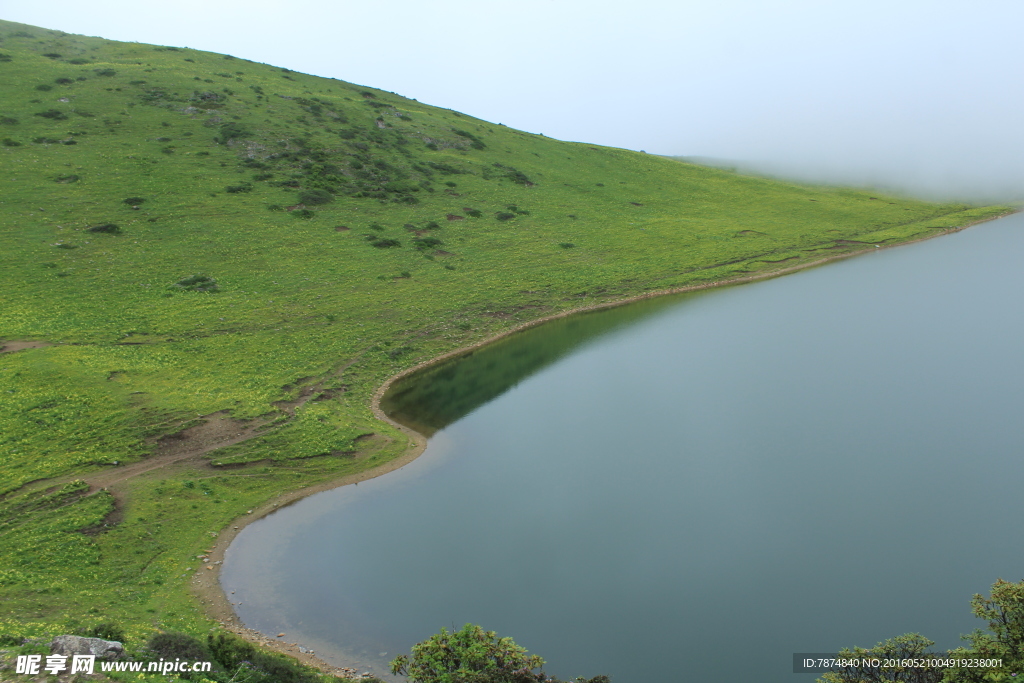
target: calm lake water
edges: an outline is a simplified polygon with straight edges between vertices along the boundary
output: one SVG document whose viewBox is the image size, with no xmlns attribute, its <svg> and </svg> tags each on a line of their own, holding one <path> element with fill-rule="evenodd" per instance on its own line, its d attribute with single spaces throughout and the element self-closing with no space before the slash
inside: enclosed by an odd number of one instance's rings
<svg viewBox="0 0 1024 683">
<path fill-rule="evenodd" d="M 390 409 L 432 435 L 426 453 L 407 467 L 374 480 L 313 496 L 247 527 L 230 548 L 221 579 L 245 624 L 273 635 L 281 631 L 325 656 L 354 659 L 380 673 L 390 658 L 439 630 L 473 622 L 507 636 L 550 662 L 546 670 L 562 677 L 608 673 L 615 683 L 678 681 L 812 682 L 813 674 L 792 674 L 792 654 L 874 643 L 907 632 L 921 632 L 945 649 L 982 623 L 970 614 L 969 599 L 997 579 L 1024 580 L 1024 447 L 1024 216 L 1016 215 L 947 237 L 859 257 L 777 279 L 577 316 L 524 332 L 398 389 Z"/>
</svg>

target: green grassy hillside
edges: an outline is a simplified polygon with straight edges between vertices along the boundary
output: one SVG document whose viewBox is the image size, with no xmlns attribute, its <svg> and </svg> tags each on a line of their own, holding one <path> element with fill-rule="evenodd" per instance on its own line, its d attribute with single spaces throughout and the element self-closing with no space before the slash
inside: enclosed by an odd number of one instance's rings
<svg viewBox="0 0 1024 683">
<path fill-rule="evenodd" d="M 0 21 L 0 278 L 0 340 L 50 342 L 49 346 L 0 353 L 0 636 L 51 633 L 114 620 L 138 641 L 157 628 L 205 631 L 211 623 L 188 590 L 198 555 L 226 524 L 282 491 L 300 488 L 381 464 L 406 450 L 408 437 L 373 418 L 369 399 L 386 378 L 416 363 L 545 315 L 653 291 L 749 276 L 882 244 L 911 240 L 1006 212 L 1004 207 L 942 205 L 742 176 L 631 151 L 548 139 L 370 88 L 207 52 L 88 38 Z M 174 452 L 167 437 L 221 410 L 253 433 L 233 444 L 223 433 L 202 456 L 119 478 L 132 464 Z"/>
</svg>

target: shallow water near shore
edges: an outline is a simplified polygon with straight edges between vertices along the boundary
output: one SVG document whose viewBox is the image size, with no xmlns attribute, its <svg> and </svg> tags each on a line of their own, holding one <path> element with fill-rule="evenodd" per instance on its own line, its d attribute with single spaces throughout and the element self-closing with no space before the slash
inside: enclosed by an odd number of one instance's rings
<svg viewBox="0 0 1024 683">
<path fill-rule="evenodd" d="M 228 550 L 221 581 L 247 626 L 314 648 L 320 656 L 381 673 L 389 659 L 440 629 L 473 621 L 548 659 L 548 671 L 563 677 L 609 673 L 615 683 L 662 681 L 813 681 L 813 675 L 791 673 L 793 652 L 827 652 L 918 631 L 946 649 L 983 622 L 970 615 L 969 598 L 998 579 L 1024 580 L 1024 546 L 1020 542 L 1024 384 L 1024 272 L 1024 216 L 1015 215 L 959 233 L 758 283 L 642 302 L 544 324 L 399 385 L 382 406 L 432 436 L 425 454 L 406 467 L 376 479 L 311 496 L 245 528 Z"/>
</svg>

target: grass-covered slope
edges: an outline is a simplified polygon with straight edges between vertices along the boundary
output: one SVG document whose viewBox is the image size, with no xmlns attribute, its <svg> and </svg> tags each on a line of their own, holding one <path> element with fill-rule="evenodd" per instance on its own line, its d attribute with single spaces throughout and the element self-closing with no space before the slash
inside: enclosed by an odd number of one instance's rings
<svg viewBox="0 0 1024 683">
<path fill-rule="evenodd" d="M 1004 209 L 941 205 L 753 178 L 624 150 L 547 139 L 370 88 L 207 52 L 103 40 L 0 22 L 0 339 L 53 343 L 0 356 L 0 633 L 51 632 L 101 621 L 120 621 L 138 638 L 152 628 L 206 629 L 207 622 L 187 590 L 196 555 L 225 524 L 275 494 L 374 466 L 403 452 L 408 438 L 372 417 L 369 398 L 387 376 L 428 358 L 553 312 L 647 292 L 756 274 L 863 248 L 913 239 L 1000 213 Z M 127 471 L 131 464 L 175 452 L 164 437 L 218 411 L 263 427 L 253 438 L 168 467 Z M 206 446 L 232 442 L 222 433 Z"/>
</svg>

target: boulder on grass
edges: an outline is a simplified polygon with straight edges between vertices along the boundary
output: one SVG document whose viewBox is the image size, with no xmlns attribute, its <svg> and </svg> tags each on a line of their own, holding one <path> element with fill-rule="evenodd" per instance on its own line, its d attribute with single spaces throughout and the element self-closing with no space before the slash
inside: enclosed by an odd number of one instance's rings
<svg viewBox="0 0 1024 683">
<path fill-rule="evenodd" d="M 64 655 L 69 657 L 75 655 L 95 655 L 98 660 L 111 661 L 123 656 L 124 650 L 122 643 L 115 641 L 110 641 L 98 638 L 91 638 L 72 635 L 62 635 L 56 637 L 50 644 L 51 654 Z"/>
</svg>

